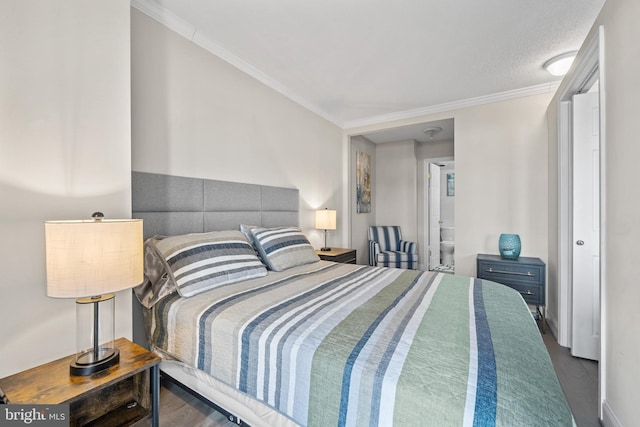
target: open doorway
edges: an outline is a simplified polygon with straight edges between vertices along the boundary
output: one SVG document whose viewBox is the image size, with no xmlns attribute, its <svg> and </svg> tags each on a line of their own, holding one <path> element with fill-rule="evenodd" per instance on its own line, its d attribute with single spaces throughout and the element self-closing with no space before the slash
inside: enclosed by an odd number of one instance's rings
<svg viewBox="0 0 640 427">
<path fill-rule="evenodd" d="M 424 258 L 428 270 L 449 273 L 454 273 L 455 269 L 455 162 L 453 157 L 424 159 L 424 174 L 425 226 L 424 247 L 426 248 Z"/>
<path fill-rule="evenodd" d="M 367 228 L 373 225 L 397 225 L 401 227 L 403 239 L 418 243 L 419 269 L 426 270 L 428 263 L 425 255 L 428 251 L 426 237 L 428 220 L 426 210 L 428 203 L 424 200 L 425 196 L 424 163 L 425 159 L 437 158 L 447 160 L 454 160 L 454 118 L 433 121 L 395 127 L 349 136 L 349 149 L 350 181 L 349 202 L 352 212 L 356 212 L 355 205 L 356 196 L 354 182 L 355 158 L 359 152 L 367 153 L 371 158 L 372 208 L 370 213 L 355 213 L 350 216 L 351 232 L 351 246 L 358 251 L 358 263 L 368 263 Z"/>
</svg>

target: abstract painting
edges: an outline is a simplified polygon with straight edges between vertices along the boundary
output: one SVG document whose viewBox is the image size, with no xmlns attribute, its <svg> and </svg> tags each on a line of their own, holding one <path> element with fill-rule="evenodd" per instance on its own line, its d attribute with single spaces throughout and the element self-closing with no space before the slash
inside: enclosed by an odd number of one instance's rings
<svg viewBox="0 0 640 427">
<path fill-rule="evenodd" d="M 370 158 L 369 154 L 358 151 L 356 153 L 356 175 L 357 213 L 371 213 L 371 180 L 370 175 L 371 171 L 370 166 Z"/>
</svg>

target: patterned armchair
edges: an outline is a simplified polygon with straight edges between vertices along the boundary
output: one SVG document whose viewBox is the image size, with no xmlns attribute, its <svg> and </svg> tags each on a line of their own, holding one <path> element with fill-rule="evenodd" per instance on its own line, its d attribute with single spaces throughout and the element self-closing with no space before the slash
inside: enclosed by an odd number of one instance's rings
<svg viewBox="0 0 640 427">
<path fill-rule="evenodd" d="M 418 269 L 418 260 L 417 247 L 416 243 L 402 240 L 401 231 L 399 226 L 373 226 L 368 229 L 369 251 L 369 265 L 376 266 L 391 267 L 409 269 Z"/>
</svg>

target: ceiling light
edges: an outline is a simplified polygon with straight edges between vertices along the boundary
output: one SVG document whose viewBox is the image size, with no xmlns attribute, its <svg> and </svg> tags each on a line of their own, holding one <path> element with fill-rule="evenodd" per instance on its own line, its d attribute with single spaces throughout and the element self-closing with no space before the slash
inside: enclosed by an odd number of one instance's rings
<svg viewBox="0 0 640 427">
<path fill-rule="evenodd" d="M 543 66 L 548 72 L 554 76 L 563 76 L 567 73 L 571 66 L 575 58 L 577 51 L 572 51 L 557 56 L 547 61 Z"/>
<path fill-rule="evenodd" d="M 436 135 L 442 131 L 442 128 L 440 127 L 431 127 L 424 129 L 423 133 L 424 132 L 430 139 L 433 139 L 435 135 Z"/>
</svg>

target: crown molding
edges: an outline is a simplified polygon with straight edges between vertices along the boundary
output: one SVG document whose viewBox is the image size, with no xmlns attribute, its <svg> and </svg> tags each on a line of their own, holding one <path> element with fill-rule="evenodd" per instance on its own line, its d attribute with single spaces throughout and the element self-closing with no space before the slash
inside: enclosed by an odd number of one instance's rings
<svg viewBox="0 0 640 427">
<path fill-rule="evenodd" d="M 204 49 L 259 81 L 272 89 L 342 129 L 344 124 L 319 107 L 291 90 L 279 82 L 273 79 L 260 70 L 226 49 L 216 41 L 198 33 L 197 28 L 151 0 L 131 0 L 131 6 L 155 20 Z"/>
<path fill-rule="evenodd" d="M 131 6 L 174 31 L 188 40 L 192 40 L 196 32 L 196 28 L 192 25 L 177 16 L 163 7 L 151 0 L 131 0 L 130 2 Z"/>
<path fill-rule="evenodd" d="M 386 114 L 358 120 L 350 121 L 344 123 L 344 130 L 379 124 L 401 120 L 414 118 L 427 115 L 467 108 L 528 96 L 554 92 L 559 88 L 560 81 L 548 83 L 477 97 L 432 106 Z"/>
<path fill-rule="evenodd" d="M 338 120 L 324 110 L 267 75 L 260 70 L 229 51 L 217 42 L 208 37 L 199 34 L 196 27 L 169 11 L 152 0 L 130 0 L 131 6 L 155 20 L 187 39 L 259 81 L 284 96 L 344 130 L 396 121 L 465 108 L 523 97 L 556 91 L 560 85 L 560 81 L 508 91 L 436 105 L 344 122 Z"/>
</svg>

